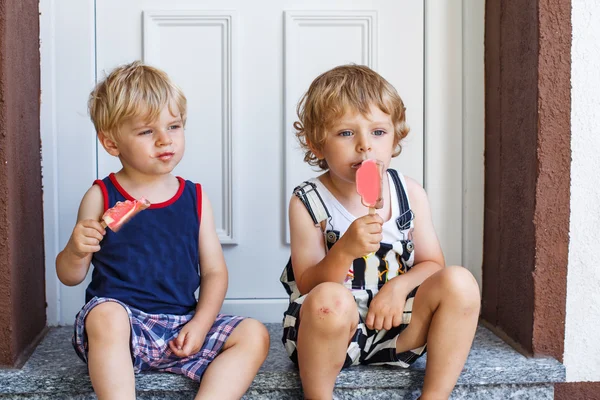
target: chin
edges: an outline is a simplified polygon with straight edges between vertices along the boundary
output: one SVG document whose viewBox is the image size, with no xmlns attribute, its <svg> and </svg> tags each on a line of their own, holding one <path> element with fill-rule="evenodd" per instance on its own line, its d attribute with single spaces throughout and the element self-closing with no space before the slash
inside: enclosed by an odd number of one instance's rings
<svg viewBox="0 0 600 400">
<path fill-rule="evenodd" d="M 336 179 L 347 182 L 352 183 L 354 183 L 356 178 L 356 170 L 352 170 L 348 172 L 342 173 L 334 172 L 328 171 L 337 178 Z"/>
</svg>

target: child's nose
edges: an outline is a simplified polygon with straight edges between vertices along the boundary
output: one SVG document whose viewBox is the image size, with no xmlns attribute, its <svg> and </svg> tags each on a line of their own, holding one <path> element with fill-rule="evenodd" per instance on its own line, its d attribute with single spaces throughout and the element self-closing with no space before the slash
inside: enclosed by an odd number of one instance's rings
<svg viewBox="0 0 600 400">
<path fill-rule="evenodd" d="M 161 130 L 157 138 L 157 144 L 160 145 L 168 145 L 172 143 L 172 139 L 168 132 L 163 130 Z"/>
<path fill-rule="evenodd" d="M 357 148 L 358 152 L 368 152 L 372 150 L 371 142 L 370 141 L 369 137 L 360 137 L 360 138 L 357 144 Z"/>
</svg>

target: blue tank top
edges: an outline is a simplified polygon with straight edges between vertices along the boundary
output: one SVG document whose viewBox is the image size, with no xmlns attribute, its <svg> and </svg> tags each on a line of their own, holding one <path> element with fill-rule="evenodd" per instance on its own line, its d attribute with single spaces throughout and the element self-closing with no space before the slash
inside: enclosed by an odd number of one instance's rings
<svg viewBox="0 0 600 400">
<path fill-rule="evenodd" d="M 200 286 L 198 245 L 201 210 L 201 190 L 200 185 L 178 178 L 180 184 L 179 189 L 173 198 L 163 203 L 153 204 L 147 209 L 139 213 L 128 222 L 116 233 L 107 228 L 105 238 L 100 242 L 101 250 L 95 253 L 92 258 L 93 270 L 91 282 L 86 291 L 86 303 L 95 296 L 113 298 L 147 313 L 184 315 L 194 310 L 197 303 L 195 292 Z M 107 178 L 93 182 L 102 188 L 104 196 L 104 210 L 114 206 L 117 201 L 134 200 L 120 185 L 114 175 L 110 174 Z"/>
</svg>

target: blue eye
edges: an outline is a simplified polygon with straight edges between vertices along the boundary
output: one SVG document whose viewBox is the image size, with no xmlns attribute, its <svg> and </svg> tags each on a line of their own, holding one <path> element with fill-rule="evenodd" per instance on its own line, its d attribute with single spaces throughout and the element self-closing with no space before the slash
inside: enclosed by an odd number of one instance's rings
<svg viewBox="0 0 600 400">
<path fill-rule="evenodd" d="M 339 135 L 345 137 L 352 136 L 353 133 L 351 131 L 345 130 L 347 131 L 343 131 L 339 133 Z"/>
<path fill-rule="evenodd" d="M 172 124 L 169 128 L 169 130 L 175 130 L 180 128 L 181 126 L 177 124 L 173 125 Z"/>
<path fill-rule="evenodd" d="M 141 132 L 137 135 L 145 135 L 150 134 L 153 132 L 150 130 L 146 130 Z"/>
<path fill-rule="evenodd" d="M 373 133 L 375 136 L 383 136 L 386 132 L 382 130 L 377 130 L 373 131 Z"/>
</svg>

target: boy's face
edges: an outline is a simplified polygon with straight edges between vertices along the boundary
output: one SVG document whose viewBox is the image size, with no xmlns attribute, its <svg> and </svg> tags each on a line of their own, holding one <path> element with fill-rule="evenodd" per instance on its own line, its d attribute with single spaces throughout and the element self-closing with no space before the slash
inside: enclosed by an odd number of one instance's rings
<svg viewBox="0 0 600 400">
<path fill-rule="evenodd" d="M 376 159 L 382 161 L 387 170 L 396 144 L 395 139 L 394 127 L 390 115 L 371 104 L 368 115 L 364 115 L 354 110 L 349 110 L 326 131 L 327 136 L 322 151 L 313 151 L 318 158 L 325 159 L 329 167 L 330 174 L 347 182 L 355 182 L 356 171 L 362 162 L 367 159 Z"/>
<path fill-rule="evenodd" d="M 158 117 L 153 121 L 146 121 L 143 117 L 138 117 L 125 121 L 122 125 L 116 142 L 103 138 L 102 143 L 110 155 L 119 156 L 124 168 L 146 175 L 160 175 L 170 173 L 181 160 L 185 149 L 183 122 L 176 106 L 170 106 L 178 115 L 171 114 L 169 107 L 165 106 Z"/>
</svg>

